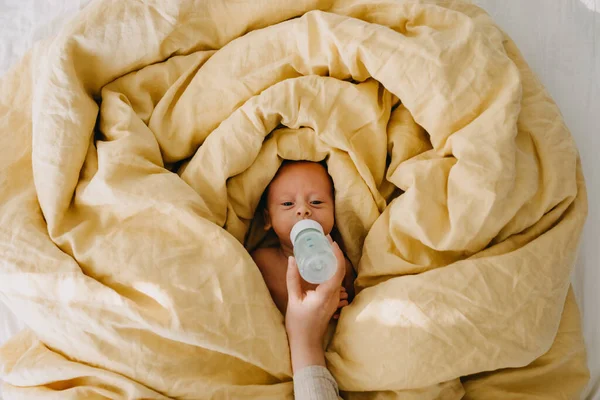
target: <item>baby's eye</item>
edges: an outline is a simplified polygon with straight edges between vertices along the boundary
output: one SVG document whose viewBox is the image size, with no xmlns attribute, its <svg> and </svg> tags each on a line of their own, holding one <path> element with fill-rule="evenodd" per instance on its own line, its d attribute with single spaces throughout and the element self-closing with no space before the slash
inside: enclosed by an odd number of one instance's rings
<svg viewBox="0 0 600 400">
<path fill-rule="evenodd" d="M 323 203 L 323 201 L 321 201 L 315 200 L 317 201 L 312 201 L 311 204 L 316 205 L 324 204 Z"/>
<path fill-rule="evenodd" d="M 293 202 L 286 202 L 282 203 L 282 206 L 288 207 L 293 206 Z"/>
</svg>

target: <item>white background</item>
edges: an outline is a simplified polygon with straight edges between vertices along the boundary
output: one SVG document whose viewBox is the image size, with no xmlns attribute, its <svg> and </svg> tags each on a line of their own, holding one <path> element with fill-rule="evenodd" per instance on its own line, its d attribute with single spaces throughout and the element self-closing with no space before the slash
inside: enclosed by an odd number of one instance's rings
<svg viewBox="0 0 600 400">
<path fill-rule="evenodd" d="M 583 325 L 592 379 L 585 398 L 592 400 L 600 400 L 600 165 L 600 0 L 473 0 L 491 14 L 496 21 L 515 41 L 526 59 L 559 105 L 580 149 L 588 190 L 590 209 L 578 262 L 573 275 L 573 281 L 578 302 L 583 315 Z M 80 8 L 90 0 L 0 0 L 0 76 L 16 62 L 33 42 L 54 32 Z M 21 323 L 0 303 L 0 344 L 21 328 Z"/>
</svg>

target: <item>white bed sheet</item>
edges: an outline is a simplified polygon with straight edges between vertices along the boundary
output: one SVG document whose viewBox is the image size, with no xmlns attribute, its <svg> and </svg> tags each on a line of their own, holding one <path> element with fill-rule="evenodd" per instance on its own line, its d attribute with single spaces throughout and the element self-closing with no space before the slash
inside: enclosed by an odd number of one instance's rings
<svg viewBox="0 0 600 400">
<path fill-rule="evenodd" d="M 474 0 L 490 13 L 515 41 L 528 61 L 559 105 L 567 123 L 577 141 L 582 157 L 590 204 L 590 211 L 584 234 L 579 260 L 573 275 L 574 288 L 583 316 L 583 324 L 591 373 L 591 381 L 584 398 L 590 400 L 600 400 L 600 290 L 600 163 L 600 157 L 596 156 L 600 149 L 600 0 Z M 58 31 L 65 22 L 91 0 L 0 0 L 0 76 L 11 66 L 15 64 L 33 43 Z M 0 345 L 24 326 L 0 301 Z"/>
</svg>

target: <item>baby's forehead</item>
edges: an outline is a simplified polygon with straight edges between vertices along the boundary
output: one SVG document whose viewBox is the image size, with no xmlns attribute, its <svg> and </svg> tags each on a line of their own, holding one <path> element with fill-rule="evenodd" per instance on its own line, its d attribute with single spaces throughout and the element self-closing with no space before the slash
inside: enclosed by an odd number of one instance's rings
<svg viewBox="0 0 600 400">
<path fill-rule="evenodd" d="M 294 192 L 307 186 L 317 191 L 320 189 L 325 190 L 332 190 L 332 184 L 331 179 L 325 167 L 319 163 L 309 162 L 295 162 L 285 164 L 281 167 L 272 181 L 268 190 L 270 194 L 283 194 L 283 192 Z"/>
<path fill-rule="evenodd" d="M 308 162 L 295 162 L 282 165 L 282 166 L 277 173 L 272 182 L 278 186 L 277 183 L 292 183 L 302 181 L 310 181 L 316 184 L 325 183 L 329 183 L 330 179 L 329 175 L 325 167 L 318 163 Z"/>
</svg>

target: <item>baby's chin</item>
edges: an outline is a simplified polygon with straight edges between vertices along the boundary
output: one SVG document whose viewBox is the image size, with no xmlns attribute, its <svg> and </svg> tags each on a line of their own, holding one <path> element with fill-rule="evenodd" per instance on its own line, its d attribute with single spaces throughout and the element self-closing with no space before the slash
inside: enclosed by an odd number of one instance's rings
<svg viewBox="0 0 600 400">
<path fill-rule="evenodd" d="M 281 247 L 293 248 L 293 245 L 290 239 L 288 234 L 286 238 L 280 237 L 278 237 L 280 244 Z"/>
</svg>

